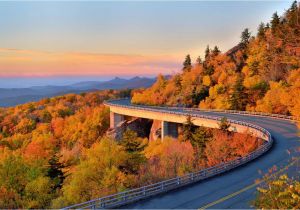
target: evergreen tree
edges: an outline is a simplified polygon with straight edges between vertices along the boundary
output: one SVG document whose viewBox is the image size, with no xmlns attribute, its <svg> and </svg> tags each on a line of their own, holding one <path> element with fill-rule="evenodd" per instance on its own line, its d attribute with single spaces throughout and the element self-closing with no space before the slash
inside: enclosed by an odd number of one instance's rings
<svg viewBox="0 0 300 210">
<path fill-rule="evenodd" d="M 273 34 L 276 32 L 277 28 L 280 23 L 280 19 L 277 13 L 278 12 L 275 12 L 272 17 L 271 24 L 271 29 Z"/>
<path fill-rule="evenodd" d="M 260 23 L 259 28 L 258 26 L 258 31 L 257 36 L 262 39 L 266 38 L 265 37 L 265 24 L 264 23 Z"/>
<path fill-rule="evenodd" d="M 191 62 L 191 58 L 189 54 L 186 56 L 184 63 L 183 61 L 183 70 L 190 70 L 192 65 Z"/>
<path fill-rule="evenodd" d="M 210 49 L 208 44 L 205 51 L 205 60 L 207 60 L 210 54 Z"/>
<path fill-rule="evenodd" d="M 233 88 L 233 92 L 230 98 L 230 103 L 231 107 L 229 107 L 233 110 L 244 110 L 245 108 L 245 101 L 246 97 L 244 91 L 243 81 L 241 77 L 239 77 L 236 82 Z"/>
<path fill-rule="evenodd" d="M 59 162 L 59 157 L 56 155 L 52 156 L 48 162 L 49 166 L 48 172 L 48 176 L 54 181 L 55 187 L 56 188 L 61 188 L 64 180 L 65 178 L 64 173 L 63 175 L 63 171 L 64 165 L 63 164 Z"/>
<path fill-rule="evenodd" d="M 174 77 L 174 81 L 177 93 L 178 92 L 180 92 L 182 88 L 182 83 L 181 85 L 182 80 L 181 76 L 178 74 L 177 73 Z"/>
<path fill-rule="evenodd" d="M 195 132 L 195 127 L 192 121 L 192 117 L 190 116 L 188 116 L 184 125 L 183 126 L 183 137 L 185 141 L 187 140 L 191 140 L 193 136 L 194 130 Z"/>
<path fill-rule="evenodd" d="M 137 133 L 129 129 L 123 133 L 122 139 L 120 143 L 124 146 L 126 151 L 129 152 L 137 152 L 142 150 L 143 148 L 143 143 L 141 138 L 138 138 Z"/>
<path fill-rule="evenodd" d="M 193 146 L 194 147 L 201 148 L 203 149 L 207 140 L 212 137 L 212 135 L 207 128 L 203 127 L 204 126 L 200 126 L 196 128 L 195 131 L 192 136 L 191 143 Z"/>
<path fill-rule="evenodd" d="M 248 28 L 244 29 L 244 30 L 241 35 L 241 39 L 240 43 L 243 47 L 247 47 L 247 46 L 249 43 L 251 36 L 251 34 Z"/>
<path fill-rule="evenodd" d="M 224 132 L 228 132 L 228 128 L 229 129 L 231 125 L 228 121 L 226 117 L 223 117 L 220 122 L 219 125 L 219 129 L 223 131 Z"/>
<path fill-rule="evenodd" d="M 133 131 L 129 129 L 123 133 L 122 139 L 120 143 L 125 149 L 127 153 L 127 158 L 124 163 L 121 167 L 121 170 L 126 173 L 135 174 L 137 174 L 140 167 L 145 161 L 145 157 L 141 152 L 147 144 L 144 144 L 143 139 L 138 137 L 136 132 Z"/>
<path fill-rule="evenodd" d="M 291 6 L 289 10 L 288 10 L 286 15 L 288 20 L 288 23 L 290 27 L 296 27 L 294 26 L 299 25 L 298 21 L 298 17 L 299 13 L 298 8 L 297 1 L 294 1 Z"/>
<path fill-rule="evenodd" d="M 208 88 L 205 88 L 203 87 L 197 90 L 196 86 L 194 86 L 192 93 L 192 105 L 196 105 L 198 106 L 201 100 L 204 100 L 209 94 Z"/>
<path fill-rule="evenodd" d="M 213 56 L 217 56 L 220 52 L 219 48 L 216 46 L 215 46 L 212 52 Z"/>
<path fill-rule="evenodd" d="M 205 148 L 206 142 L 210 140 L 212 137 L 212 133 L 208 131 L 210 130 L 202 126 L 196 128 L 194 134 L 193 132 L 192 137 L 190 141 L 192 145 L 195 150 L 196 156 L 196 162 L 198 162 L 201 158 L 202 155 L 203 157 L 203 152 Z"/>
<path fill-rule="evenodd" d="M 201 65 L 202 64 L 202 60 L 200 56 L 198 56 L 196 60 L 196 64 Z"/>
</svg>

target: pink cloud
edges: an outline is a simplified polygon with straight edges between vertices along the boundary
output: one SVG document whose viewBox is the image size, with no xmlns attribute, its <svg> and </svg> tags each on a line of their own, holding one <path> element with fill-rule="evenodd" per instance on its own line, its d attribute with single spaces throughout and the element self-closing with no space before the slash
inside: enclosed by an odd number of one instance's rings
<svg viewBox="0 0 300 210">
<path fill-rule="evenodd" d="M 111 54 L 89 53 L 73 52 L 59 53 L 13 49 L 0 49 L 0 77 L 6 77 L 21 76 L 28 77 L 37 76 L 35 77 L 44 76 L 63 76 L 72 75 L 76 76 L 95 75 L 101 76 L 116 75 L 157 75 L 158 73 L 169 74 L 177 70 L 180 65 L 180 60 L 177 56 L 167 55 L 123 55 Z"/>
</svg>

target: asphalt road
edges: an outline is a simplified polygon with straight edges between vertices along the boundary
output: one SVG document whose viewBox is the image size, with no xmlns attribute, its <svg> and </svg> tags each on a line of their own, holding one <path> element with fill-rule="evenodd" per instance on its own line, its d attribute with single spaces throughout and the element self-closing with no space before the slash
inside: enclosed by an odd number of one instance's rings
<svg viewBox="0 0 300 210">
<path fill-rule="evenodd" d="M 276 168 L 277 174 L 281 174 L 286 173 L 290 176 L 299 176 L 300 161 L 296 161 L 295 157 L 299 156 L 298 152 L 300 145 L 297 126 L 293 122 L 285 120 L 255 116 L 247 116 L 214 112 L 206 112 L 194 111 L 203 115 L 216 116 L 220 117 L 225 116 L 229 119 L 244 121 L 258 125 L 268 130 L 272 135 L 275 141 L 273 147 L 264 155 L 247 164 L 215 177 L 202 181 L 195 184 L 162 194 L 121 207 L 128 209 L 189 209 L 210 208 L 216 209 L 223 208 L 232 208 L 236 209 L 247 208 L 253 208 L 251 201 L 256 197 L 256 187 L 265 183 L 255 184 L 256 180 L 261 179 L 263 175 L 269 172 L 272 168 Z M 129 106 L 129 101 L 124 100 L 117 103 Z M 176 110 L 179 112 L 188 112 L 183 110 Z M 167 110 L 169 108 L 162 108 Z"/>
</svg>

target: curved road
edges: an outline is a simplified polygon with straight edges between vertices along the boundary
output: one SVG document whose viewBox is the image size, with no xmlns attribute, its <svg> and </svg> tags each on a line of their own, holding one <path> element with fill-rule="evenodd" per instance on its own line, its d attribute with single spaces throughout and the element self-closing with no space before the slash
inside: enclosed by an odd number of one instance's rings
<svg viewBox="0 0 300 210">
<path fill-rule="evenodd" d="M 121 208 L 132 209 L 188 209 L 211 208 L 215 209 L 222 208 L 252 208 L 251 202 L 255 197 L 256 187 L 260 185 L 254 183 L 274 167 L 278 174 L 286 173 L 291 176 L 298 176 L 300 163 L 295 157 L 299 156 L 298 152 L 300 147 L 299 137 L 297 135 L 298 130 L 296 124 L 287 120 L 256 116 L 248 116 L 215 112 L 192 111 L 206 115 L 220 117 L 224 116 L 230 119 L 248 122 L 258 125 L 268 130 L 272 135 L 275 141 L 273 146 L 269 152 L 261 157 L 247 164 L 215 177 L 199 182 L 195 184 L 162 194 L 121 207 Z M 113 102 L 116 104 L 133 106 L 137 108 L 140 106 L 130 104 L 129 100 L 121 100 Z M 190 111 L 177 108 L 176 112 L 185 113 Z M 169 109 L 165 108 L 157 107 L 157 109 Z"/>
</svg>

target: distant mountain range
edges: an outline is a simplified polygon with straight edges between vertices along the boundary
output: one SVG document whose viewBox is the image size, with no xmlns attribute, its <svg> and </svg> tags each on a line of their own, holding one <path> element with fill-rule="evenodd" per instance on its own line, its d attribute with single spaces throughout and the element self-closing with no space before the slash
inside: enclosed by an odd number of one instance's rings
<svg viewBox="0 0 300 210">
<path fill-rule="evenodd" d="M 32 101 L 37 101 L 43 98 L 47 97 L 51 97 L 65 94 L 70 93 L 75 93 L 88 92 L 97 90 L 114 89 L 130 89 L 146 87 L 150 87 L 156 80 L 156 78 L 136 77 L 129 79 L 125 79 L 117 77 L 113 79 L 108 81 L 89 81 L 81 82 L 65 86 L 35 86 L 27 88 L 0 88 L 0 106 L 3 107 L 13 106 L 24 103 Z"/>
</svg>

